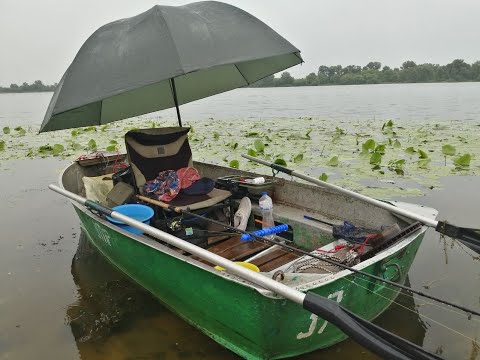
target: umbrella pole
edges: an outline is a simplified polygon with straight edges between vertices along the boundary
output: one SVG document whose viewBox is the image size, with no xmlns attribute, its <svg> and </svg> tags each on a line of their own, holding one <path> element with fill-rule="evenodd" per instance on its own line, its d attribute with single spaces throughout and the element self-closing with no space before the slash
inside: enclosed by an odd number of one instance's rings
<svg viewBox="0 0 480 360">
<path fill-rule="evenodd" d="M 178 102 L 176 90 L 174 78 L 171 78 L 170 81 L 173 97 L 176 109 L 178 122 L 180 127 L 182 127 L 181 117 L 180 114 Z"/>
</svg>

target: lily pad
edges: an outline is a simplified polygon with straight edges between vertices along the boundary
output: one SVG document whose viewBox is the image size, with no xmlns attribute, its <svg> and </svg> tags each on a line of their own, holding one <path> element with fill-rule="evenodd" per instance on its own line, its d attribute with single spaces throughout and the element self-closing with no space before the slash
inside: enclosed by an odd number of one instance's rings
<svg viewBox="0 0 480 360">
<path fill-rule="evenodd" d="M 9 134 L 10 133 L 10 129 L 7 125 L 6 127 L 3 127 L 3 133 L 5 134 Z"/>
<path fill-rule="evenodd" d="M 88 150 L 92 150 L 93 151 L 97 150 L 97 145 L 95 140 L 94 139 L 90 139 L 87 145 Z"/>
<path fill-rule="evenodd" d="M 229 163 L 229 166 L 232 168 L 239 169 L 239 161 L 235 159 L 233 161 L 232 159 Z"/>
<path fill-rule="evenodd" d="M 5 141 L 1 140 L 0 141 L 0 151 L 3 151 L 5 148 Z"/>
<path fill-rule="evenodd" d="M 412 155 L 417 152 L 416 151 L 413 147 L 409 147 L 405 149 L 405 153 L 410 154 L 408 155 Z"/>
<path fill-rule="evenodd" d="M 471 158 L 471 154 L 469 154 L 467 153 L 455 159 L 454 160 L 454 164 L 461 167 L 468 167 L 470 164 Z"/>
<path fill-rule="evenodd" d="M 382 160 L 382 156 L 381 153 L 377 152 L 374 152 L 371 156 L 369 162 L 373 165 L 380 165 Z"/>
<path fill-rule="evenodd" d="M 286 161 L 285 160 L 281 158 L 277 158 L 276 160 L 275 158 L 274 164 L 285 166 L 287 165 Z"/>
<path fill-rule="evenodd" d="M 449 144 L 447 144 L 442 146 L 442 153 L 447 156 L 447 155 L 451 156 L 456 154 L 456 148 L 453 146 Z"/>
<path fill-rule="evenodd" d="M 419 168 L 426 169 L 431 161 L 431 159 L 430 158 L 427 158 L 417 161 L 417 164 Z"/>
<path fill-rule="evenodd" d="M 264 151 L 265 145 L 260 139 L 256 139 L 254 142 L 254 146 L 257 152 L 263 153 L 262 152 Z"/>
<path fill-rule="evenodd" d="M 53 148 L 52 149 L 52 154 L 55 156 L 57 156 L 62 153 L 65 149 L 63 145 L 59 144 L 54 144 Z"/>
<path fill-rule="evenodd" d="M 255 157 L 257 156 L 257 152 L 253 149 L 248 149 L 247 152 L 248 155 Z"/>
<path fill-rule="evenodd" d="M 383 154 L 381 155 L 385 154 L 385 145 L 381 144 L 382 145 L 377 145 L 375 148 L 375 152 L 378 153 Z"/>
<path fill-rule="evenodd" d="M 375 149 L 375 140 L 371 139 L 369 139 L 363 144 L 362 145 L 362 152 L 373 152 Z"/>
<path fill-rule="evenodd" d="M 419 149 L 417 150 L 418 152 L 420 160 L 421 159 L 427 159 L 428 157 L 428 156 L 423 150 Z"/>
<path fill-rule="evenodd" d="M 323 173 L 319 176 L 319 180 L 326 182 L 328 178 L 328 175 L 325 173 Z"/>
<path fill-rule="evenodd" d="M 303 154 L 300 153 L 300 154 L 295 155 L 293 159 L 293 162 L 296 163 L 301 162 L 303 159 Z"/>
<path fill-rule="evenodd" d="M 334 156 L 328 161 L 326 165 L 329 166 L 335 167 L 339 165 L 339 159 L 337 155 Z"/>
</svg>

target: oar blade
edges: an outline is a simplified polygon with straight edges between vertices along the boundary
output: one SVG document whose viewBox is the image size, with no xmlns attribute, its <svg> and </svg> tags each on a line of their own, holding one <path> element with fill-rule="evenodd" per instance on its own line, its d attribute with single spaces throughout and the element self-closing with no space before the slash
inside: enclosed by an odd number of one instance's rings
<svg viewBox="0 0 480 360">
<path fill-rule="evenodd" d="M 398 360 L 403 359 L 436 360 L 441 358 L 400 337 L 364 320 L 335 302 L 312 292 L 307 292 L 303 304 L 304 308 L 336 326 L 355 341 L 383 358 L 394 359 Z"/>
<path fill-rule="evenodd" d="M 471 249 L 480 254 L 480 229 L 464 228 L 455 226 L 444 221 L 439 221 L 437 226 L 436 226 L 435 230 L 443 234 L 453 238 L 457 239 Z"/>
</svg>

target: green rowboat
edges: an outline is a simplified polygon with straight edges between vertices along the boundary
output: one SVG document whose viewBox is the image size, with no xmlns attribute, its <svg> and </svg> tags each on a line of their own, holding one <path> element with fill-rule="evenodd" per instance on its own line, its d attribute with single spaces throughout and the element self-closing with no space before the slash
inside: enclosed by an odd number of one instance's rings
<svg viewBox="0 0 480 360">
<path fill-rule="evenodd" d="M 146 235 L 135 235 L 116 226 L 76 202 L 72 202 L 84 230 L 92 244 L 115 266 L 151 293 L 172 311 L 223 346 L 247 359 L 276 359 L 294 356 L 331 346 L 345 339 L 346 335 L 334 326 L 299 306 L 271 292 L 193 257 Z M 409 221 L 395 216 L 387 211 L 328 189 L 279 178 L 274 179 L 274 220 L 288 225 L 292 228 L 291 243 L 304 250 L 311 251 L 320 247 L 326 251 L 332 250 L 338 241 L 332 237 L 331 227 L 322 223 L 305 219 L 306 215 L 331 223 L 339 224 L 345 219 L 359 226 L 378 230 L 385 225 L 396 223 L 403 229 L 409 225 Z M 311 291 L 324 297 L 332 299 L 367 320 L 373 320 L 389 307 L 398 294 L 398 289 L 342 269 L 332 270 L 323 273 L 293 272 L 288 270 L 298 258 L 288 258 L 289 254 L 283 256 L 284 261 L 271 261 L 266 265 L 259 266 L 261 275 L 276 279 L 286 285 L 303 292 Z M 356 269 L 403 284 L 427 228 L 422 226 L 374 256 L 355 265 Z M 67 190 L 80 195 L 84 193 L 82 178 L 105 174 L 104 165 L 81 166 L 74 162 L 61 174 L 60 185 Z M 244 171 L 198 162 L 193 164 L 203 176 L 215 179 L 224 176 L 259 176 Z M 434 219 L 437 213 L 434 209 L 412 204 L 392 202 L 396 206 Z M 276 249 L 263 246 L 260 251 L 272 257 Z M 211 252 L 219 248 L 218 244 L 210 247 Z M 247 260 L 256 254 L 250 250 Z M 252 212 L 258 214 L 258 208 L 254 206 Z"/>
</svg>

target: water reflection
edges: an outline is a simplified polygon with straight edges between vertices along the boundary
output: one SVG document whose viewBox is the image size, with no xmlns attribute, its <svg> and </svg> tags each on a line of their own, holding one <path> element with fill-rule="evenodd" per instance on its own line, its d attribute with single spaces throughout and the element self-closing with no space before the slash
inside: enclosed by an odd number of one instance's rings
<svg viewBox="0 0 480 360">
<path fill-rule="evenodd" d="M 161 304 L 149 293 L 131 281 L 109 263 L 104 258 L 88 241 L 86 236 L 82 231 L 77 251 L 72 261 L 71 273 L 78 290 L 78 300 L 67 308 L 67 320 L 75 339 L 81 358 L 90 360 L 96 359 L 239 359 L 236 355 L 225 349 L 172 313 Z"/>
</svg>

